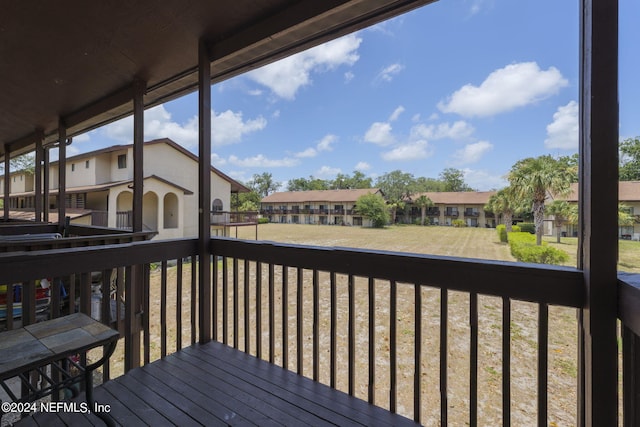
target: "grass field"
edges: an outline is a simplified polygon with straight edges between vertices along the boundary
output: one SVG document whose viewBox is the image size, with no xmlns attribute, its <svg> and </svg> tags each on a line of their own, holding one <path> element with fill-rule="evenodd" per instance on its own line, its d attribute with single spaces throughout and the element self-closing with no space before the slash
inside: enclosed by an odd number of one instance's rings
<svg viewBox="0 0 640 427">
<path fill-rule="evenodd" d="M 258 236 L 260 240 L 323 246 L 341 246 L 427 254 L 510 261 L 516 261 L 510 254 L 508 246 L 499 242 L 494 229 L 472 228 L 462 228 L 431 226 L 423 227 L 411 225 L 399 225 L 380 229 L 332 226 L 283 224 L 263 224 L 259 226 Z M 634 273 L 640 273 L 640 242 L 621 240 L 619 244 L 619 270 Z M 577 238 L 563 237 L 560 244 L 556 243 L 556 236 L 545 236 L 544 240 L 550 245 L 568 252 L 569 259 L 564 265 L 573 267 L 577 266 Z M 253 240 L 256 232 L 253 227 L 238 228 L 238 237 Z"/>
</svg>

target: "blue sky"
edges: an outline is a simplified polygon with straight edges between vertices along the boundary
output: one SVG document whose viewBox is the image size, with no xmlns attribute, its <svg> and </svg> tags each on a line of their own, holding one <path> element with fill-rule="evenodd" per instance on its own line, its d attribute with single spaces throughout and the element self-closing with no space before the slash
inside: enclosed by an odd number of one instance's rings
<svg viewBox="0 0 640 427">
<path fill-rule="evenodd" d="M 397 169 L 419 176 L 436 177 L 447 166 L 463 170 L 468 184 L 480 190 L 500 188 L 511 165 L 520 158 L 544 154 L 567 155 L 577 152 L 579 63 L 578 36 L 579 26 L 578 1 L 556 0 L 444 0 L 214 86 L 212 91 L 213 165 L 242 182 L 258 173 L 270 172 L 279 183 L 298 177 L 332 178 L 338 173 L 352 173 L 356 169 L 373 178 Z M 637 77 L 640 54 L 638 22 L 640 3 L 633 0 L 620 0 L 620 138 L 640 135 L 640 84 Z M 193 94 L 145 112 L 145 140 L 167 137 L 197 153 L 197 95 Z M 72 155 L 112 145 L 132 142 L 132 120 L 128 118 L 75 138 L 68 152 Z"/>
</svg>

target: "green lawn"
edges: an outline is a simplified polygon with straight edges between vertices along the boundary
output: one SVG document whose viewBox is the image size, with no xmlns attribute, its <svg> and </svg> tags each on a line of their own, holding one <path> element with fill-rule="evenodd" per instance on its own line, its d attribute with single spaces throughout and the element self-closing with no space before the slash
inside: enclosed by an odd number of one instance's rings
<svg viewBox="0 0 640 427">
<path fill-rule="evenodd" d="M 263 224 L 259 226 L 258 237 L 261 240 L 324 246 L 340 246 L 452 256 L 509 261 L 516 261 L 511 255 L 507 245 L 499 243 L 495 229 L 471 228 L 461 228 L 438 226 L 397 225 L 381 229 L 318 225 L 274 224 Z M 630 241 L 620 241 L 619 250 L 619 270 L 640 274 L 640 242 Z M 544 240 L 550 245 L 563 250 L 569 254 L 569 259 L 565 265 L 570 266 L 577 266 L 577 238 L 562 238 L 561 243 L 557 245 L 555 236 L 545 236 Z M 254 227 L 239 228 L 238 234 L 239 238 L 254 239 Z"/>
</svg>

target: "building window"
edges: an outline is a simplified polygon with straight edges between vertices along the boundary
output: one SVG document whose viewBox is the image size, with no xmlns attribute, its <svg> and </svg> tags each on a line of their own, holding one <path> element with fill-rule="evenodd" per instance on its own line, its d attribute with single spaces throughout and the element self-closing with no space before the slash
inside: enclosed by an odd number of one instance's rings
<svg viewBox="0 0 640 427">
<path fill-rule="evenodd" d="M 71 171 L 74 172 L 75 170 L 75 165 L 73 162 L 71 165 Z"/>
<path fill-rule="evenodd" d="M 118 155 L 118 169 L 126 169 L 127 166 L 126 162 L 127 158 L 126 154 L 121 154 L 123 155 Z"/>
<path fill-rule="evenodd" d="M 85 168 L 87 168 L 88 170 L 90 163 L 90 162 L 91 161 L 87 160 L 85 162 Z"/>
<path fill-rule="evenodd" d="M 223 210 L 223 202 L 219 199 L 214 199 L 212 203 L 212 211 L 215 212 L 222 212 Z"/>
</svg>

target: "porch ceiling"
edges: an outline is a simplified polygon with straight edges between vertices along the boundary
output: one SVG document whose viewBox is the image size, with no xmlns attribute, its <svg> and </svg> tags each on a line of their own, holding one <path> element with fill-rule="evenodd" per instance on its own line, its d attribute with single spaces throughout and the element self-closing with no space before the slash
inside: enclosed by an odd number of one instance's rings
<svg viewBox="0 0 640 427">
<path fill-rule="evenodd" d="M 69 0 L 56 1 L 38 0 L 25 2 L 5 2 L 0 16 L 0 156 L 4 157 L 6 143 L 14 154 L 24 153 L 33 146 L 37 129 L 44 131 L 45 143 L 56 141 L 59 120 L 66 125 L 68 135 L 74 135 L 132 114 L 131 90 L 135 78 L 146 82 L 145 107 L 153 106 L 197 90 L 197 60 L 198 40 L 206 40 L 211 60 L 212 82 L 217 82 L 436 0 L 193 0 L 186 2 L 179 0 L 140 0 L 133 2 Z"/>
</svg>

